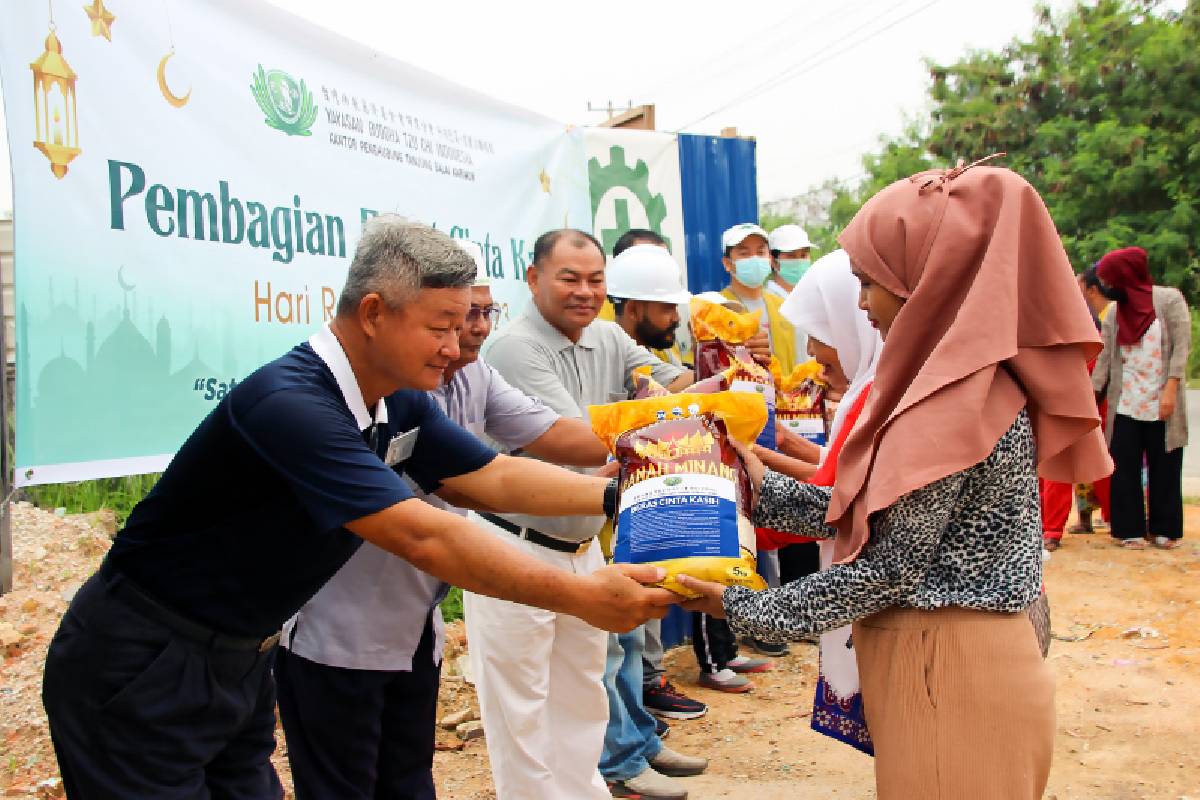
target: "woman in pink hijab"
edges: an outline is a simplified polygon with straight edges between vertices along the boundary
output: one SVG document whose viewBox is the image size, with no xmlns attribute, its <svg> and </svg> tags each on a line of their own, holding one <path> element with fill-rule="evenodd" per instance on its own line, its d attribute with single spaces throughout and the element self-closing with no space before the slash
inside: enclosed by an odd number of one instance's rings
<svg viewBox="0 0 1200 800">
<path fill-rule="evenodd" d="M 759 593 L 686 580 L 705 596 L 687 606 L 725 615 L 734 631 L 772 641 L 852 623 L 865 712 L 875 747 L 876 782 L 879 800 L 1023 800 L 1041 797 L 1048 777 L 1054 733 L 1053 681 L 1025 610 L 1038 597 L 1042 580 L 1037 475 L 1072 482 L 1095 479 L 1111 471 L 1086 367 L 1099 348 L 1098 338 L 1051 219 L 1035 189 L 1010 170 L 988 167 L 926 172 L 894 183 L 867 202 L 839 238 L 861 283 L 860 304 L 885 339 L 869 398 L 838 459 L 833 488 L 803 484 L 748 461 L 753 477 L 761 477 L 753 524 L 833 539 L 834 567 L 780 588 Z"/>
</svg>

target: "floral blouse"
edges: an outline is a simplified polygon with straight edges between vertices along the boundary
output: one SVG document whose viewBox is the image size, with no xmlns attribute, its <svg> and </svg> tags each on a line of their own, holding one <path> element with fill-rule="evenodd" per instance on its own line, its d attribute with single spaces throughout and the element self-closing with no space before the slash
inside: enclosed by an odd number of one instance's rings
<svg viewBox="0 0 1200 800">
<path fill-rule="evenodd" d="M 728 623 L 736 633 L 771 642 L 783 642 L 802 634 L 828 631 L 893 606 L 929 609 L 952 606 L 1002 612 L 1022 611 L 1038 597 L 1042 580 L 1041 524 L 1033 434 L 1029 417 L 1023 410 L 986 459 L 975 465 L 912 492 L 871 517 L 871 538 L 854 561 L 799 579 L 780 588 L 757 592 L 741 587 L 728 587 L 723 596 Z M 754 513 L 754 525 L 825 538 L 835 535 L 825 518 L 832 489 L 803 483 L 767 470 Z"/>
<path fill-rule="evenodd" d="M 1122 358 L 1122 384 L 1117 413 L 1145 422 L 1155 422 L 1159 420 L 1162 389 L 1166 381 L 1162 345 L 1162 326 L 1160 320 L 1155 319 L 1139 341 L 1132 345 L 1120 345 Z"/>
</svg>

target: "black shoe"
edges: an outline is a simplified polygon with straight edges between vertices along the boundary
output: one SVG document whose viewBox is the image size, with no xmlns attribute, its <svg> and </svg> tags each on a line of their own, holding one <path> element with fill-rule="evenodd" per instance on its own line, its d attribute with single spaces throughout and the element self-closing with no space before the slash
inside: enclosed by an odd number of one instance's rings
<svg viewBox="0 0 1200 800">
<path fill-rule="evenodd" d="M 664 739 L 668 737 L 670 733 L 670 727 L 666 722 L 655 716 L 656 734 L 659 739 Z"/>
<path fill-rule="evenodd" d="M 786 656 L 789 652 L 787 645 L 782 643 L 769 643 L 756 640 L 751 640 L 751 647 L 758 653 L 771 657 L 779 657 Z"/>
<path fill-rule="evenodd" d="M 682 694 L 663 676 L 659 676 L 653 683 L 644 687 L 643 694 L 643 702 L 646 709 L 656 717 L 685 720 L 701 717 L 707 712 L 707 706 Z"/>
</svg>

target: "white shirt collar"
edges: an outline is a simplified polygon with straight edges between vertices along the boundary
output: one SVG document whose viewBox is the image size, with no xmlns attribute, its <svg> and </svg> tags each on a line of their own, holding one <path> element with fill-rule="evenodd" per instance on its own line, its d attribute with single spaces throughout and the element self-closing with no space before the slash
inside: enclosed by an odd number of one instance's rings
<svg viewBox="0 0 1200 800">
<path fill-rule="evenodd" d="M 313 350 L 331 371 L 342 394 L 345 403 L 354 416 L 360 430 L 365 430 L 373 424 L 386 423 L 388 419 L 386 403 L 382 397 L 378 402 L 373 420 L 366 407 L 361 390 L 355 377 L 349 361 L 340 342 L 327 324 L 309 339 L 309 343 Z"/>
</svg>

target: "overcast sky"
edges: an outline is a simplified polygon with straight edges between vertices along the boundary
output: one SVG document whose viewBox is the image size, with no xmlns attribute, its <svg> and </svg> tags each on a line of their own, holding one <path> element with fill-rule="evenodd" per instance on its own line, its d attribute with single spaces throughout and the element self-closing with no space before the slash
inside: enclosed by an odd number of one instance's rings
<svg viewBox="0 0 1200 800">
<path fill-rule="evenodd" d="M 758 139 L 760 201 L 798 194 L 829 177 L 851 178 L 860 173 L 860 154 L 871 150 L 879 135 L 901 131 L 905 117 L 924 113 L 928 74 L 923 58 L 949 62 L 973 49 L 993 49 L 1032 30 L 1034 0 L 664 0 L 606 0 L 589 4 L 544 0 L 499 3 L 494 0 L 443 0 L 437 3 L 398 3 L 381 0 L 269 0 L 318 25 L 479 91 L 573 124 L 597 123 L 607 115 L 588 111 L 588 105 L 655 103 L 658 129 L 715 134 L 728 125 Z M 0 213 L 12 207 L 7 150 L 0 152 Z M 1064 8 L 1066 0 L 1052 0 L 1052 8 Z"/>
</svg>

